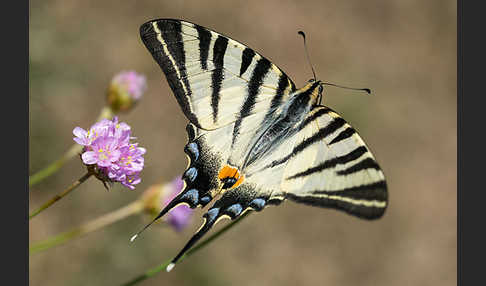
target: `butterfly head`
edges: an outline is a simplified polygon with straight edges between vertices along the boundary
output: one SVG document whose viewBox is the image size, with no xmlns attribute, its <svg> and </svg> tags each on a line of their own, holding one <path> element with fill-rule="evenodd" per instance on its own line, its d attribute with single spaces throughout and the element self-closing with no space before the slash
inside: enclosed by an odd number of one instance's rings
<svg viewBox="0 0 486 286">
<path fill-rule="evenodd" d="M 319 80 L 316 81 L 316 79 L 312 78 L 309 80 L 308 79 L 308 84 L 309 84 L 313 85 L 312 84 L 317 82 L 319 84 L 318 89 L 317 91 L 319 96 L 321 96 L 323 91 L 323 87 L 324 83 Z"/>
<path fill-rule="evenodd" d="M 297 91 L 297 94 L 301 94 L 305 97 L 310 97 L 311 99 L 311 105 L 313 105 L 318 102 L 320 103 L 321 97 L 322 99 L 323 86 L 323 82 L 319 80 L 311 79 L 310 79 L 305 86 Z"/>
</svg>

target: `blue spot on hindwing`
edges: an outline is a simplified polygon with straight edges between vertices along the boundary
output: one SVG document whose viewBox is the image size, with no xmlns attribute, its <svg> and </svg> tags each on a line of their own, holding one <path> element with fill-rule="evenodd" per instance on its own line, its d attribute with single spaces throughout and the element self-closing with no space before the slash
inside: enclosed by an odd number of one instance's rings
<svg viewBox="0 0 486 286">
<path fill-rule="evenodd" d="M 182 201 L 186 201 L 191 204 L 191 208 L 196 206 L 198 202 L 199 193 L 198 190 L 194 189 L 190 189 L 181 196 L 180 198 Z"/>
<path fill-rule="evenodd" d="M 219 208 L 215 208 L 211 209 L 204 215 L 207 219 L 208 224 L 209 223 L 211 223 L 215 220 L 219 213 Z"/>
<path fill-rule="evenodd" d="M 185 148 L 186 148 L 186 152 L 190 154 L 192 160 L 197 161 L 199 157 L 199 149 L 197 143 L 193 142 L 187 144 Z"/>
<path fill-rule="evenodd" d="M 193 183 L 196 178 L 198 173 L 196 168 L 194 167 L 189 168 L 184 174 L 184 177 L 188 179 Z"/>
<path fill-rule="evenodd" d="M 265 200 L 261 198 L 258 198 L 251 201 L 249 206 L 257 211 L 259 211 L 263 209 L 266 203 L 266 201 Z"/>
<path fill-rule="evenodd" d="M 204 206 L 211 201 L 212 198 L 209 196 L 205 196 L 200 199 L 200 203 L 203 207 Z"/>
<path fill-rule="evenodd" d="M 229 214 L 232 218 L 236 217 L 241 213 L 243 208 L 242 207 L 239 203 L 235 204 L 234 204 L 227 208 L 225 212 Z"/>
</svg>

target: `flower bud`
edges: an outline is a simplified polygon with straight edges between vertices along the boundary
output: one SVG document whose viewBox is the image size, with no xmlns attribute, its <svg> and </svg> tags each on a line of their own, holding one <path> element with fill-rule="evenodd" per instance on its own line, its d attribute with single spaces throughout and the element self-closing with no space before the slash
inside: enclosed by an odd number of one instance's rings
<svg viewBox="0 0 486 286">
<path fill-rule="evenodd" d="M 116 113 L 120 111 L 127 111 L 134 107 L 136 103 L 140 100 L 143 94 L 147 90 L 146 77 L 133 71 L 123 71 L 116 75 L 112 80 L 108 89 L 107 94 L 107 98 L 108 104 L 112 110 Z"/>
</svg>

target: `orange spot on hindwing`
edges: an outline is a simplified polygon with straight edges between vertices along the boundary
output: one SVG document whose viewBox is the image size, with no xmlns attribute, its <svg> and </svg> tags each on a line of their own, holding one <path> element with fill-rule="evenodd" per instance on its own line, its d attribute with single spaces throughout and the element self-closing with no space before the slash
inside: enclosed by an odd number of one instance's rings
<svg viewBox="0 0 486 286">
<path fill-rule="evenodd" d="M 235 168 L 233 168 L 227 165 L 225 165 L 220 171 L 218 175 L 218 178 L 221 180 L 225 178 L 230 177 L 235 170 Z M 237 172 L 237 169 L 236 170 Z"/>
<path fill-rule="evenodd" d="M 241 184 L 244 180 L 244 176 L 240 174 L 237 168 L 234 168 L 227 165 L 225 165 L 220 171 L 218 175 L 218 177 L 223 183 L 223 189 L 232 189 L 236 187 Z"/>
</svg>

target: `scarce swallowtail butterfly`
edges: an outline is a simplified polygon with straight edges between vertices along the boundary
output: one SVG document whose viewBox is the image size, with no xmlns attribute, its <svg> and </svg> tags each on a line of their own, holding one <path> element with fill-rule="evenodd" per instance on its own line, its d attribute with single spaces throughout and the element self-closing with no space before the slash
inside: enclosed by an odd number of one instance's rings
<svg viewBox="0 0 486 286">
<path fill-rule="evenodd" d="M 170 19 L 160 19 L 147 22 L 140 27 L 141 39 L 163 71 L 180 107 L 189 121 L 187 126 L 188 142 L 184 149 L 189 158 L 189 165 L 183 176 L 185 183 L 183 190 L 168 204 L 152 222 L 156 220 L 178 205 L 185 204 L 193 208 L 209 204 L 215 197 L 220 196 L 203 216 L 204 223 L 172 261 L 167 270 L 171 269 L 182 255 L 188 250 L 222 218 L 236 219 L 248 210 L 260 211 L 270 205 L 277 205 L 287 199 L 300 203 L 341 210 L 360 218 L 375 219 L 382 216 L 387 206 L 387 188 L 383 172 L 361 138 L 351 126 L 333 110 L 320 104 L 324 82 L 311 79 L 303 88 L 297 88 L 291 79 L 279 68 L 257 52 L 241 43 L 204 27 L 185 21 Z"/>
</svg>

